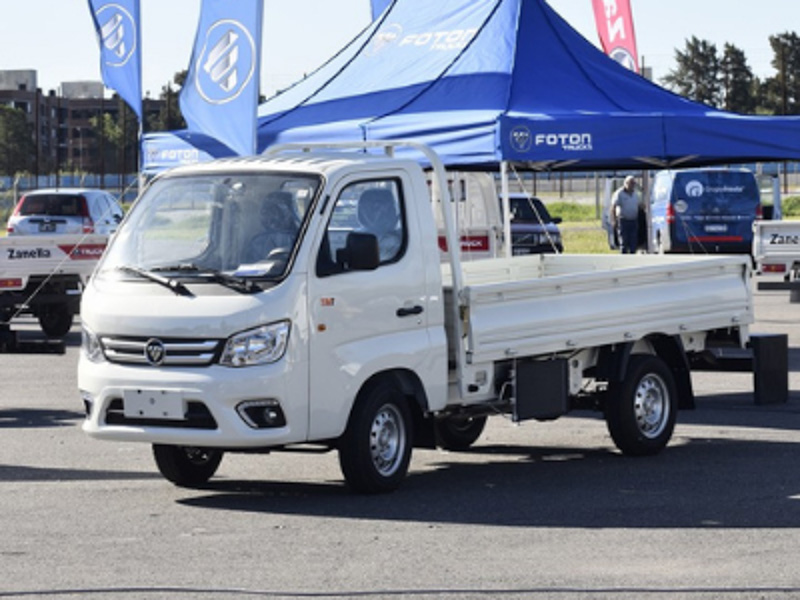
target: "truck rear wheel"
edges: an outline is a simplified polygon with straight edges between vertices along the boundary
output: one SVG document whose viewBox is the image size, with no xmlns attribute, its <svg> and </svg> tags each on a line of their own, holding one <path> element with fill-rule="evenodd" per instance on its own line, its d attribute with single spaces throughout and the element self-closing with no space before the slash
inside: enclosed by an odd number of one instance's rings
<svg viewBox="0 0 800 600">
<path fill-rule="evenodd" d="M 37 314 L 39 325 L 47 337 L 52 338 L 62 338 L 69 332 L 72 326 L 73 319 L 73 315 L 70 307 L 64 304 L 49 304 L 39 308 Z"/>
<path fill-rule="evenodd" d="M 362 493 L 377 493 L 393 491 L 401 484 L 407 472 L 411 456 L 413 434 L 411 417 L 406 399 L 400 391 L 388 380 L 381 380 L 362 391 L 352 411 L 347 428 L 339 443 L 339 459 L 341 469 L 347 483 L 354 491 Z"/>
<path fill-rule="evenodd" d="M 483 431 L 487 420 L 486 416 L 473 417 L 461 415 L 453 415 L 436 421 L 436 427 L 439 445 L 445 449 L 458 451 L 468 449 L 479 438 Z"/>
<path fill-rule="evenodd" d="M 154 444 L 153 449 L 154 458 L 160 472 L 168 480 L 181 487 L 194 487 L 205 483 L 215 474 L 223 456 L 223 452 L 217 449 L 181 446 Z"/>
<path fill-rule="evenodd" d="M 666 446 L 670 439 L 675 425 L 677 405 L 677 390 L 672 373 L 662 359 L 652 355 L 632 355 L 628 365 L 625 381 L 610 385 L 609 396 L 605 408 L 605 417 L 609 432 L 616 445 L 625 455 L 640 456 L 657 454 Z"/>
</svg>

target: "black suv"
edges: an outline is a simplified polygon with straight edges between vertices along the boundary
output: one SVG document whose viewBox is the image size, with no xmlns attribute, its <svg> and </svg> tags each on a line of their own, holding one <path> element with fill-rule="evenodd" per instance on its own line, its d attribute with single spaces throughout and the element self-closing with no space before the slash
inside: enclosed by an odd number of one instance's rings
<svg viewBox="0 0 800 600">
<path fill-rule="evenodd" d="M 552 217 L 543 203 L 540 199 L 522 194 L 511 194 L 510 198 L 512 250 L 512 255 L 520 255 L 542 253 L 563 253 L 561 234 L 558 225 L 563 220 L 559 217 Z"/>
</svg>

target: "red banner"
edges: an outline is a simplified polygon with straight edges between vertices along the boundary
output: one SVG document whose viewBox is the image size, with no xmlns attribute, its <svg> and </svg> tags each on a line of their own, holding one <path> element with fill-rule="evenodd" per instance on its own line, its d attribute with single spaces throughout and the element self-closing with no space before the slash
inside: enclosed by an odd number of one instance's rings
<svg viewBox="0 0 800 600">
<path fill-rule="evenodd" d="M 592 0 L 593 7 L 600 40 L 603 51 L 610 57 L 632 71 L 639 73 L 639 67 L 630 0 Z"/>
</svg>

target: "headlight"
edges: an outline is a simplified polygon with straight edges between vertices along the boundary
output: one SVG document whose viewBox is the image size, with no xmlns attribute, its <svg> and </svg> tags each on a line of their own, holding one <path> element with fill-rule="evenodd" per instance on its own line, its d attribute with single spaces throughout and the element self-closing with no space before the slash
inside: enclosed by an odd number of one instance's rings
<svg viewBox="0 0 800 600">
<path fill-rule="evenodd" d="M 287 321 L 283 321 L 241 332 L 228 339 L 220 360 L 221 365 L 233 367 L 240 367 L 271 363 L 275 362 L 282 357 L 286 348 L 291 324 Z"/>
<path fill-rule="evenodd" d="M 87 359 L 93 362 L 100 362 L 104 359 L 103 351 L 98 338 L 93 332 L 84 325 L 81 326 L 81 333 L 82 349 Z"/>
</svg>

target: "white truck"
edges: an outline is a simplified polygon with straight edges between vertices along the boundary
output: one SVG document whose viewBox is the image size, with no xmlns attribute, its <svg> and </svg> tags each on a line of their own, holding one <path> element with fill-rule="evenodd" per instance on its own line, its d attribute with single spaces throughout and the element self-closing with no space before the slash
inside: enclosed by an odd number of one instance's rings
<svg viewBox="0 0 800 600">
<path fill-rule="evenodd" d="M 459 247 L 444 169 L 428 147 L 404 143 L 425 156 L 434 173 L 431 192 L 418 162 L 391 156 L 399 142 L 345 148 L 279 147 L 265 156 L 207 162 L 166 172 L 151 183 L 126 217 L 82 296 L 83 339 L 77 379 L 86 414 L 83 430 L 95 439 L 150 442 L 161 475 L 179 486 L 201 485 L 215 473 L 224 453 L 298 449 L 337 449 L 345 481 L 354 491 L 370 493 L 394 490 L 406 476 L 413 447 L 465 449 L 477 440 L 489 415 L 504 415 L 514 420 L 552 420 L 578 407 L 603 410 L 613 442 L 627 455 L 659 453 L 671 438 L 678 408 L 693 406 L 689 359 L 716 342 L 744 346 L 753 318 L 749 258 L 639 255 L 535 255 L 462 262 L 456 251 L 441 265 L 433 209 L 442 207 L 449 249 Z"/>
<path fill-rule="evenodd" d="M 761 289 L 785 289 L 800 291 L 800 221 L 788 220 L 758 220 L 753 223 L 753 240 L 752 253 L 756 274 L 771 274 L 783 276 L 781 281 L 759 281 L 757 286 Z"/>
<path fill-rule="evenodd" d="M 38 235 L 0 238 L 0 333 L 6 341 L 10 336 L 10 321 L 20 314 L 32 314 L 37 318 L 42 329 L 47 336 L 53 338 L 63 337 L 70 329 L 74 315 L 78 312 L 81 291 L 106 247 L 108 236 L 94 235 Z"/>
</svg>

